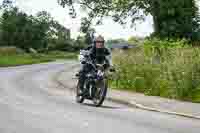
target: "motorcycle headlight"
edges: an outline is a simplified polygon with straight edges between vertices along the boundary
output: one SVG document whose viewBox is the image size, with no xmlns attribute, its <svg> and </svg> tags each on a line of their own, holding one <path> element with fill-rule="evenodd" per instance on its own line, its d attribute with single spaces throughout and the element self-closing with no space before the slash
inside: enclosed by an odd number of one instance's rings
<svg viewBox="0 0 200 133">
<path fill-rule="evenodd" d="M 79 57 L 78 58 L 80 62 L 85 61 L 84 56 L 83 55 L 79 55 Z"/>
</svg>

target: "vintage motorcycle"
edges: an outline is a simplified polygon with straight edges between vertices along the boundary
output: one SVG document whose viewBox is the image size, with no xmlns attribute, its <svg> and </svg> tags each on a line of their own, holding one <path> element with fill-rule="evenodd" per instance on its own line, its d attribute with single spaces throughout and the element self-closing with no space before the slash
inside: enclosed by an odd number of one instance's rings
<svg viewBox="0 0 200 133">
<path fill-rule="evenodd" d="M 108 86 L 107 73 L 105 69 L 105 63 L 99 64 L 94 64 L 91 59 L 89 55 L 89 51 L 85 50 L 80 50 L 79 60 L 81 64 L 87 64 L 91 69 L 89 73 L 86 73 L 86 78 L 84 84 L 84 86 L 81 90 L 80 86 L 80 82 L 78 81 L 76 89 L 76 99 L 77 103 L 83 103 L 85 99 L 90 100 L 92 100 L 95 106 L 98 107 L 102 105 L 105 99 L 107 92 Z M 110 70 L 111 72 L 114 70 Z"/>
</svg>

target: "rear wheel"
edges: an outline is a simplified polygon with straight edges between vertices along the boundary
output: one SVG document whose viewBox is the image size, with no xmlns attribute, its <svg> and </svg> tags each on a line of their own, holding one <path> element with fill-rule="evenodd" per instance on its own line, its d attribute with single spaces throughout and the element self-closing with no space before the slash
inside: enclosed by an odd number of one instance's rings
<svg viewBox="0 0 200 133">
<path fill-rule="evenodd" d="M 83 103 L 84 101 L 84 97 L 80 94 L 82 94 L 82 91 L 80 87 L 80 82 L 78 81 L 76 89 L 76 102 L 79 103 Z"/>
<path fill-rule="evenodd" d="M 96 86 L 96 90 L 95 95 L 93 99 L 93 102 L 96 107 L 98 107 L 102 105 L 105 99 L 107 92 L 107 84 L 106 80 L 103 80 L 99 82 Z"/>
</svg>

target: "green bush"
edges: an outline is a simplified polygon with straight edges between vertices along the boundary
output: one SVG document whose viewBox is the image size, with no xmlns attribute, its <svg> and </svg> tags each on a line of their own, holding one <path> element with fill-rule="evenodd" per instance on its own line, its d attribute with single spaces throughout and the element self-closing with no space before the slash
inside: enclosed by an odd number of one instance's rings
<svg viewBox="0 0 200 133">
<path fill-rule="evenodd" d="M 197 102 L 200 102 L 200 48 L 185 47 L 183 43 L 184 41 L 169 43 L 171 42 L 156 40 L 151 41 L 146 41 L 146 45 L 140 48 L 129 50 L 120 54 L 119 52 L 113 53 L 113 61 L 117 68 L 117 74 L 116 78 L 111 81 L 112 88 L 122 88 L 128 90 L 145 93 L 147 95 L 152 95 L 165 97 L 169 98 L 185 100 Z M 182 47 L 175 47 L 175 44 L 177 44 Z M 160 47 L 162 44 L 168 47 Z M 149 45 L 153 43 L 153 46 Z"/>
<path fill-rule="evenodd" d="M 167 48 L 165 47 L 170 48 L 168 47 L 175 48 L 179 48 L 188 47 L 189 41 L 185 39 L 175 39 L 177 40 L 173 39 L 165 39 L 161 40 L 158 38 L 151 38 L 153 39 L 148 39 L 144 41 L 144 45 L 147 46 L 154 47 L 163 48 Z"/>
</svg>

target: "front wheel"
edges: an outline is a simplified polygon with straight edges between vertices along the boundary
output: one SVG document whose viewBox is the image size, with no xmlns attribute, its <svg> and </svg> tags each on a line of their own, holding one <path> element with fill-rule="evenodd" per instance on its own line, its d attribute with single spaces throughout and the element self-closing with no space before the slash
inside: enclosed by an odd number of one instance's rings
<svg viewBox="0 0 200 133">
<path fill-rule="evenodd" d="M 79 103 L 83 103 L 84 101 L 84 97 L 81 95 L 79 94 L 82 94 L 82 91 L 80 87 L 80 82 L 78 81 L 76 89 L 76 102 Z"/>
<path fill-rule="evenodd" d="M 97 82 L 96 88 L 95 95 L 93 99 L 93 102 L 96 107 L 98 107 L 102 105 L 105 99 L 107 92 L 107 86 L 108 88 L 106 80 L 102 80 L 101 82 L 100 80 L 98 84 Z"/>
</svg>

